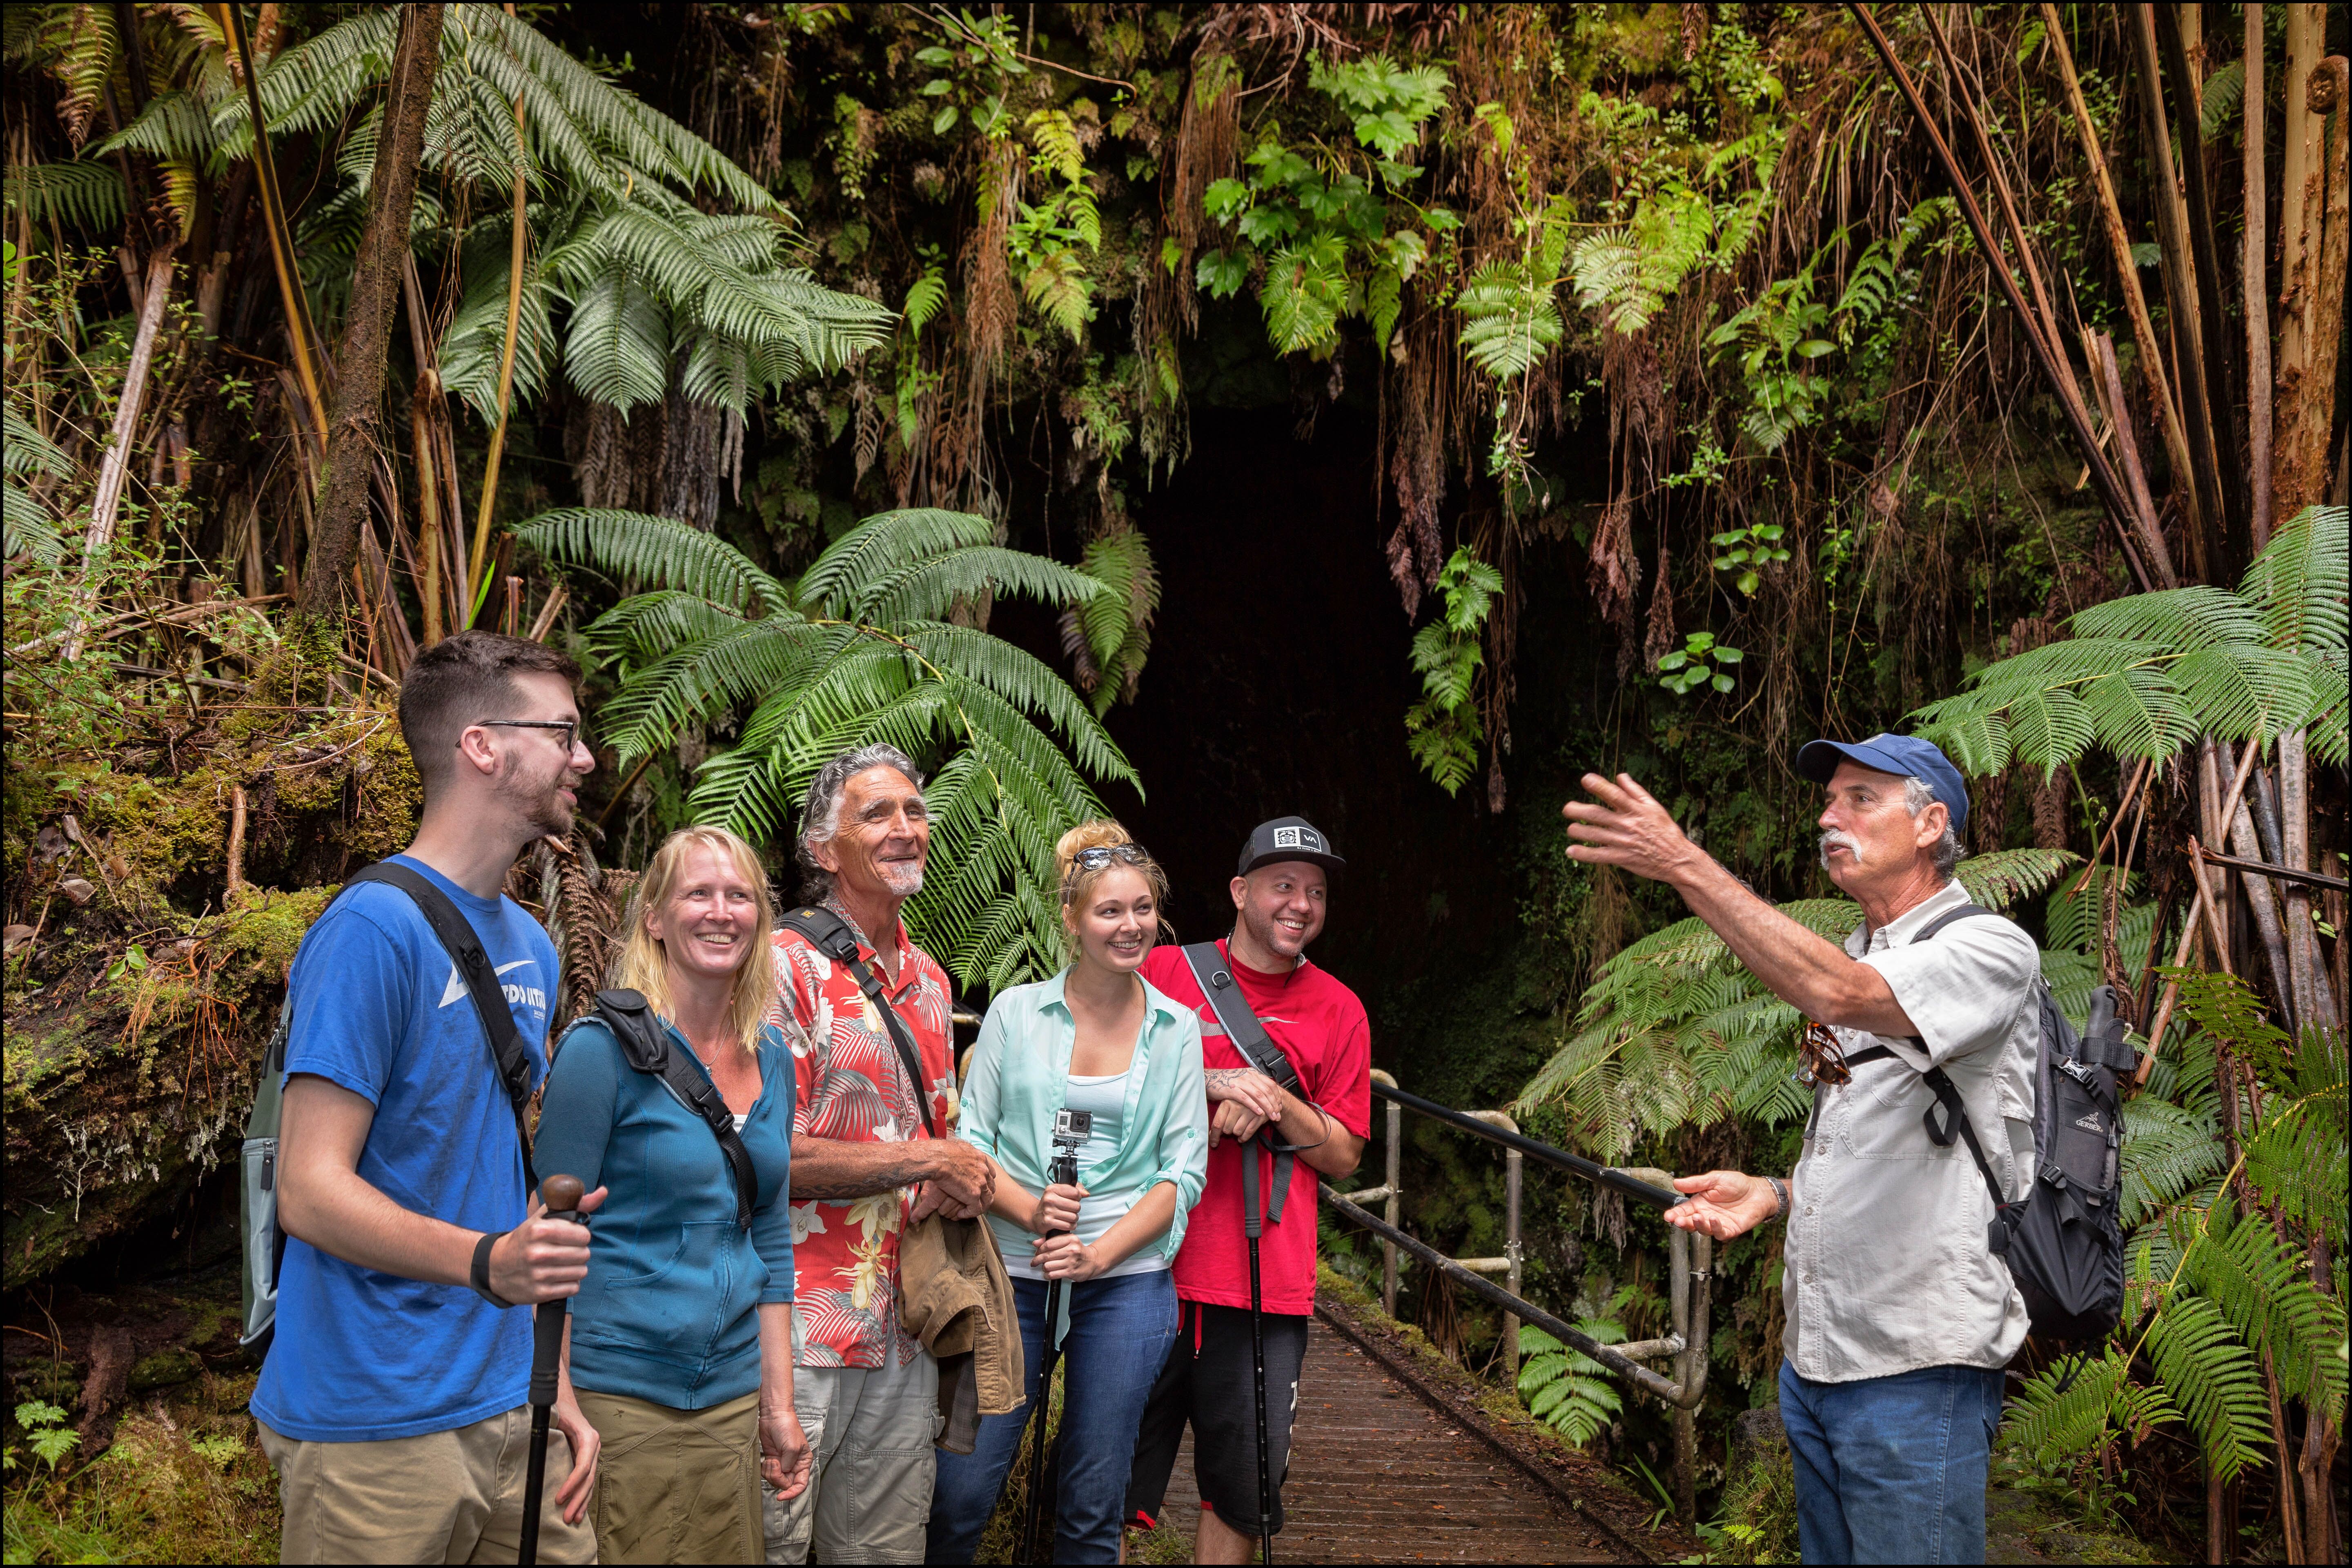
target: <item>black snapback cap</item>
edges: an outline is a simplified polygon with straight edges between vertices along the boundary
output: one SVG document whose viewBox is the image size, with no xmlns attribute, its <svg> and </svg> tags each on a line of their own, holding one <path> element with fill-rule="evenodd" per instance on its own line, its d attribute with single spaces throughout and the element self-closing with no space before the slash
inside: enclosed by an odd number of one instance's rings
<svg viewBox="0 0 2352 1568">
<path fill-rule="evenodd" d="M 1333 851 L 1328 837 L 1301 816 L 1288 816 L 1269 820 L 1254 829 L 1242 849 L 1236 874 L 1245 876 L 1257 866 L 1285 861 L 1305 861 L 1314 863 L 1335 874 L 1345 870 L 1346 861 Z"/>
</svg>

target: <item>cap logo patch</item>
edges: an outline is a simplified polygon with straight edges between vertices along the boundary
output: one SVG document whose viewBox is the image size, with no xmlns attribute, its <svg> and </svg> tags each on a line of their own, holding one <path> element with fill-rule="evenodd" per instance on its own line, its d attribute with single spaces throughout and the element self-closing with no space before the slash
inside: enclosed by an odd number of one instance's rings
<svg viewBox="0 0 2352 1568">
<path fill-rule="evenodd" d="M 1295 826 L 1276 827 L 1273 834 L 1274 846 L 1278 848 L 1294 848 L 1301 847 L 1301 829 Z"/>
</svg>

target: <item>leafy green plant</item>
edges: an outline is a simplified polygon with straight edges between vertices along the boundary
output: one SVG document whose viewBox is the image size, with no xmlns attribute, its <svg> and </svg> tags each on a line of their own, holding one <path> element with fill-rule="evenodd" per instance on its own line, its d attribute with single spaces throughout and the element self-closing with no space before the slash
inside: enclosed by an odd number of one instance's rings
<svg viewBox="0 0 2352 1568">
<path fill-rule="evenodd" d="M 2238 590 L 2204 585 L 2126 596 L 2084 610 L 2070 620 L 2071 637 L 2000 661 L 1977 673 L 1968 690 L 1918 710 L 1919 732 L 1940 744 L 1970 773 L 1999 773 L 2013 763 L 2051 770 L 2074 762 L 2095 745 L 2120 759 L 2164 760 L 2193 738 L 2268 741 L 2283 731 L 2308 727 L 2313 754 L 2340 767 L 2347 761 L 2347 509 L 2313 506 L 2284 526 L 2249 568 Z"/>
<path fill-rule="evenodd" d="M 1658 662 L 1661 687 L 1680 696 L 1704 686 L 1709 686 L 1719 694 L 1732 691 L 1736 679 L 1728 670 L 1744 659 L 1744 650 L 1718 644 L 1713 634 L 1706 632 L 1687 633 L 1683 648 L 1664 654 Z"/>
<path fill-rule="evenodd" d="M 56 1405 L 36 1400 L 18 1404 L 14 1412 L 16 1426 L 23 1431 L 32 1457 L 52 1472 L 80 1442 L 80 1434 L 68 1424 L 69 1413 Z M 0 1458 L 7 1469 L 14 1470 L 19 1467 L 13 1444 Z"/>
<path fill-rule="evenodd" d="M 1442 107 L 1447 78 L 1437 66 L 1401 68 L 1385 56 L 1375 54 L 1341 65 L 1315 60 L 1309 76 L 1312 89 L 1335 100 L 1350 117 L 1361 146 L 1374 154 L 1370 170 L 1360 174 L 1340 150 L 1319 146 L 1297 149 L 1276 139 L 1263 142 L 1246 155 L 1247 180 L 1227 177 L 1211 184 L 1202 196 L 1205 212 L 1234 237 L 1220 249 L 1203 252 L 1196 265 L 1196 281 L 1215 298 L 1229 298 L 1260 274 L 1257 294 L 1271 341 L 1278 351 L 1326 356 L 1337 347 L 1339 322 L 1351 315 L 1368 320 L 1383 355 L 1402 305 L 1402 291 L 1430 253 L 1427 238 L 1459 227 L 1459 220 L 1444 208 L 1412 209 L 1417 218 L 1392 228 L 1390 193 L 1399 193 L 1423 172 L 1398 157 L 1417 142 L 1423 123 Z"/>
<path fill-rule="evenodd" d="M 1087 544 L 1076 570 L 1109 590 L 1061 613 L 1062 642 L 1097 716 L 1104 715 L 1115 701 L 1133 700 L 1150 648 L 1151 622 L 1160 602 L 1160 587 L 1148 543 L 1140 531 L 1129 527 L 1097 536 Z"/>
<path fill-rule="evenodd" d="M 1531 1415 L 1550 1426 L 1570 1445 L 1580 1447 L 1609 1426 L 1622 1413 L 1622 1400 L 1601 1364 L 1562 1343 L 1541 1329 L 1523 1325 L 1519 1331 L 1520 1349 L 1524 1358 L 1517 1386 Z M 1622 1326 L 1613 1321 L 1588 1318 L 1577 1322 L 1578 1330 L 1601 1344 L 1622 1343 L 1625 1337 Z"/>
<path fill-rule="evenodd" d="M 1457 548 L 1439 574 L 1436 589 L 1444 603 L 1444 612 L 1416 634 L 1410 651 L 1413 668 L 1423 677 L 1423 698 L 1406 712 L 1411 753 L 1435 783 L 1454 795 L 1475 771 L 1484 727 L 1473 695 L 1475 678 L 1484 661 L 1480 632 L 1504 584 L 1500 573 L 1465 546 Z"/>
<path fill-rule="evenodd" d="M 589 646 L 615 670 L 620 689 L 599 720 L 625 766 L 670 744 L 684 724 L 740 721 L 734 742 L 702 763 L 689 801 L 696 814 L 761 843 L 783 828 L 818 767 L 843 750 L 881 740 L 937 768 L 926 788 L 932 819 L 931 874 L 907 910 L 915 935 L 969 984 L 996 988 L 1050 974 L 1060 967 L 1059 898 L 1051 847 L 1064 829 L 1103 810 L 1086 776 L 1141 784 L 1089 706 L 1051 668 L 1014 646 L 958 619 L 985 595 L 1012 594 L 1084 613 L 1114 591 L 1098 578 L 994 542 L 993 524 L 980 516 L 921 509 L 870 517 L 834 542 L 795 584 L 775 579 L 727 542 L 673 520 L 620 511 L 562 508 L 520 524 L 516 534 L 551 558 L 656 586 L 627 597 L 589 626 Z"/>
<path fill-rule="evenodd" d="M 1736 573 L 1735 583 L 1740 594 L 1753 595 L 1759 586 L 1761 569 L 1790 560 L 1790 552 L 1780 543 L 1786 531 L 1782 524 L 1757 523 L 1714 533 L 1710 542 L 1717 550 L 1711 563 L 1715 570 Z M 1709 650 L 1719 655 L 1724 650 Z"/>
<path fill-rule="evenodd" d="M 28 477 L 68 480 L 74 470 L 65 453 L 10 406 L 5 412 L 5 444 L 0 444 L 0 557 L 13 560 L 21 554 L 42 565 L 55 567 L 63 558 L 65 544 L 56 520 L 20 480 Z"/>
<path fill-rule="evenodd" d="M 1046 185 L 1048 195 L 1039 203 L 1023 203 L 1008 231 L 1008 247 L 1027 303 L 1076 342 L 1083 341 L 1085 324 L 1092 318 L 1093 284 L 1077 247 L 1093 253 L 1100 247 L 1101 226 L 1095 198 L 1088 185 L 1078 132 L 1069 112 L 1057 107 L 1035 110 L 1025 123 L 1034 150 L 1030 163 L 1032 175 Z M 1091 105 L 1077 100 L 1091 114 Z"/>
</svg>

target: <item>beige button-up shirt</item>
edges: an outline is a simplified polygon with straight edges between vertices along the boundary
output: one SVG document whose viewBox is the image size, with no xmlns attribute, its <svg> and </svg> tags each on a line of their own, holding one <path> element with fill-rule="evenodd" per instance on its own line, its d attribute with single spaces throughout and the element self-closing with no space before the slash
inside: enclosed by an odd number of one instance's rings
<svg viewBox="0 0 2352 1568">
<path fill-rule="evenodd" d="M 1784 1258 L 1784 1355 L 1802 1378 L 1841 1384 L 1938 1365 L 2004 1367 L 2027 1335 L 2027 1310 L 2006 1265 L 1986 1244 L 1994 1205 L 1963 1138 L 1938 1148 L 1921 1121 L 1937 1099 L 1922 1076 L 1932 1066 L 1948 1071 L 2008 1198 L 2022 1194 L 2034 1173 L 2032 1122 L 2038 1048 L 2039 949 L 2027 932 L 2005 919 L 1973 916 L 1955 921 L 1921 944 L 1912 939 L 1936 917 L 1969 900 L 1956 879 L 1882 930 L 1858 929 L 1845 943 L 1849 954 L 1880 971 L 1926 1046 L 1843 1027 L 1835 1031 L 1847 1055 L 1883 1044 L 1895 1055 L 1855 1068 L 1848 1085 L 1818 1087 L 1792 1187 Z"/>
</svg>

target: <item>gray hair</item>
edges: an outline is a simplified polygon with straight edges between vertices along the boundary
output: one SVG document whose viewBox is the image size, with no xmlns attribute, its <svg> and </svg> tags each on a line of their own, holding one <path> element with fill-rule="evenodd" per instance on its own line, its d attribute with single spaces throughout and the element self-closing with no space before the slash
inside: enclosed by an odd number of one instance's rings
<svg viewBox="0 0 2352 1568">
<path fill-rule="evenodd" d="M 1965 852 L 1953 824 L 1949 819 L 1948 807 L 1948 822 L 1942 836 L 1929 850 L 1931 861 L 1938 874 L 1948 879 Z M 1915 819 L 1930 805 L 1939 800 L 1932 787 L 1922 778 L 1913 775 L 1905 778 L 1906 808 Z"/>
<path fill-rule="evenodd" d="M 920 792 L 924 779 L 910 759 L 899 750 L 884 742 L 873 742 L 845 752 L 825 763 L 812 781 L 804 799 L 795 856 L 803 872 L 803 901 L 816 904 L 831 895 L 835 878 L 817 863 L 812 852 L 815 846 L 830 842 L 838 833 L 843 788 L 850 778 L 871 768 L 887 767 L 898 772 Z"/>
</svg>

